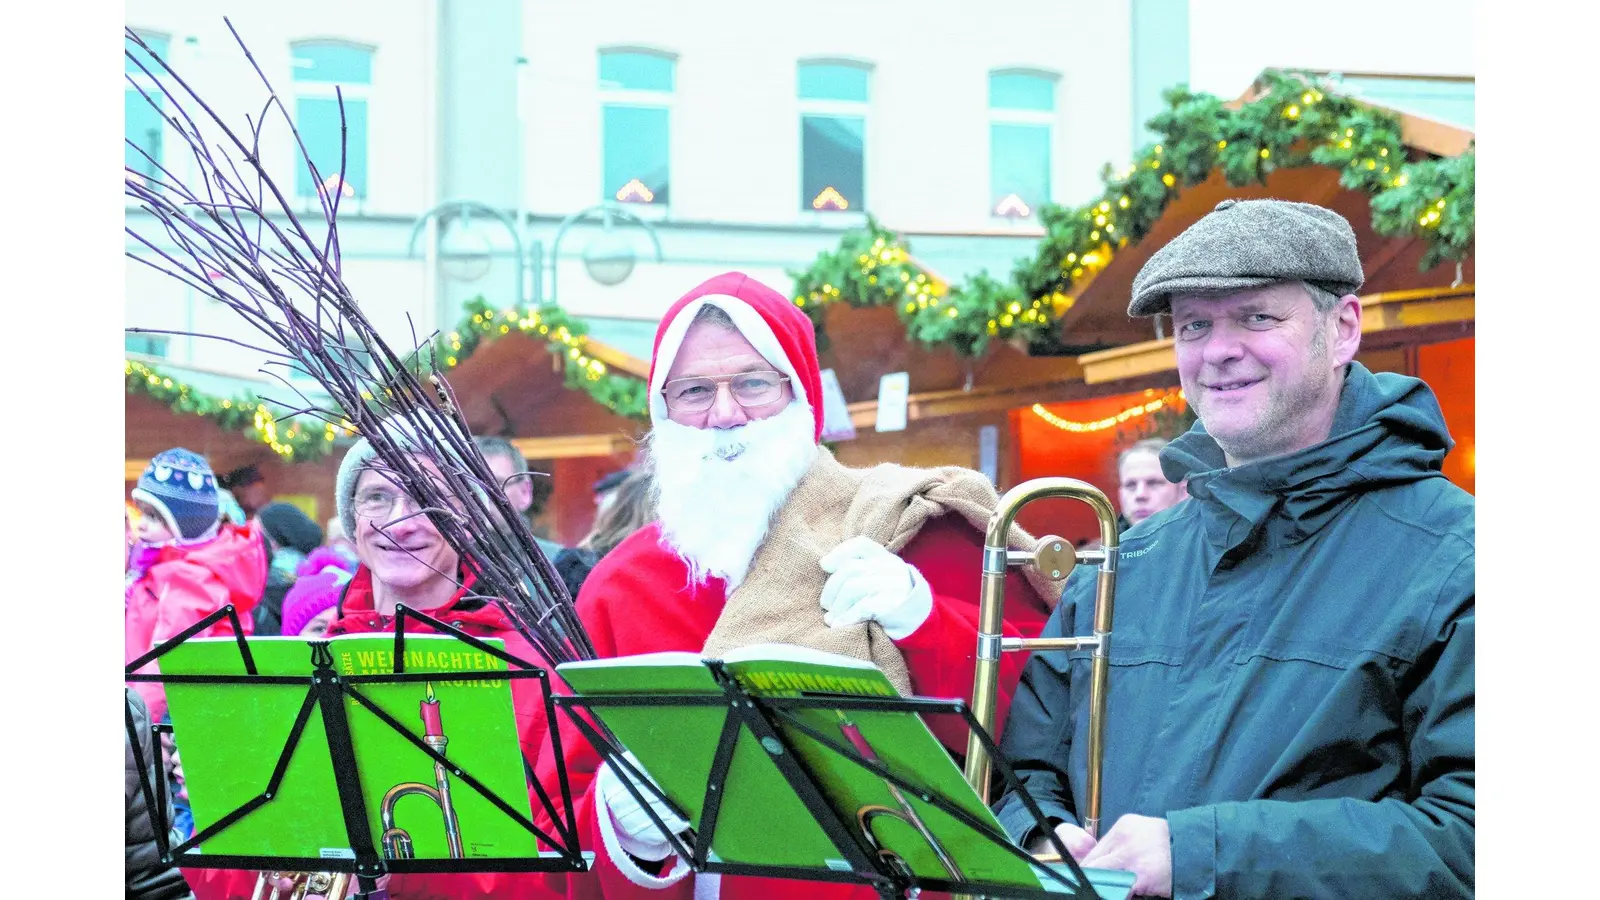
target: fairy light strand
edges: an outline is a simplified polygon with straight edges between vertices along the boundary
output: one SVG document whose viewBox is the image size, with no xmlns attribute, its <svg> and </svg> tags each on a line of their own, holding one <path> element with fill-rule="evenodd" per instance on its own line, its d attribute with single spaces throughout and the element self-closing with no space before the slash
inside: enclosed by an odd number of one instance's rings
<svg viewBox="0 0 1600 900">
<path fill-rule="evenodd" d="M 1151 400 L 1129 407 L 1114 415 L 1087 422 L 1080 422 L 1065 419 L 1052 413 L 1041 404 L 1035 404 L 1030 408 L 1034 414 L 1056 428 L 1073 433 L 1088 433 L 1101 431 L 1124 423 L 1132 419 L 1147 415 L 1185 399 L 1183 391 L 1179 390 Z"/>
</svg>

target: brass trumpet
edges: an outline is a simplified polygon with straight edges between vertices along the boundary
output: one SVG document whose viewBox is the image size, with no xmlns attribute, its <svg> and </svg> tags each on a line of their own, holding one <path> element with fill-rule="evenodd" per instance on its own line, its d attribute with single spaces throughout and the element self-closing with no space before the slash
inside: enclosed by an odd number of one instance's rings
<svg viewBox="0 0 1600 900">
<path fill-rule="evenodd" d="M 462 838 L 452 800 L 449 773 L 443 763 L 434 761 L 435 785 L 429 785 L 418 782 L 406 782 L 394 785 L 383 796 L 380 807 L 380 817 L 383 830 L 381 840 L 383 854 L 387 858 L 414 858 L 413 843 L 409 832 L 395 824 L 395 805 L 404 797 L 413 795 L 426 796 L 440 807 L 450 858 L 464 858 Z M 443 733 L 438 704 L 431 681 L 426 684 L 426 697 L 421 703 L 420 714 L 425 726 L 424 742 L 442 757 L 450 740 Z"/>
<path fill-rule="evenodd" d="M 986 532 L 980 600 L 980 618 L 972 707 L 975 718 L 990 732 L 995 727 L 1000 652 L 1009 651 L 1092 649 L 1090 693 L 1087 799 L 1083 828 L 1097 838 L 1101 811 L 1101 779 L 1109 664 L 1119 540 L 1115 512 L 1105 494 L 1087 482 L 1060 476 L 1029 480 L 1006 492 L 990 519 Z M 1050 578 L 1064 578 L 1075 564 L 1098 563 L 1092 635 L 1055 638 L 1003 638 L 1002 631 L 1005 577 L 1009 565 L 1031 565 Z M 1018 513 L 1028 502 L 1049 497 L 1085 501 L 1094 509 L 1100 526 L 1102 550 L 1078 551 L 1068 541 L 1052 534 L 1041 539 L 1036 552 L 1008 550 L 1008 535 Z M 981 798 L 988 802 L 992 763 L 981 742 L 973 735 L 968 743 L 964 775 Z"/>
</svg>

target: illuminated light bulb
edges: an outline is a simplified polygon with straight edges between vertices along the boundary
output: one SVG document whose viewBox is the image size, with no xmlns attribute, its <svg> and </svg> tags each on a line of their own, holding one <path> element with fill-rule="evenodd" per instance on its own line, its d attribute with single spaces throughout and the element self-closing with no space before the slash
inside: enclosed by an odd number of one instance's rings
<svg viewBox="0 0 1600 900">
<path fill-rule="evenodd" d="M 1263 147 L 1259 152 L 1259 156 L 1263 159 L 1268 159 L 1270 156 L 1270 148 Z"/>
<path fill-rule="evenodd" d="M 1163 184 L 1170 188 L 1175 185 L 1176 180 L 1175 177 L 1172 173 L 1167 173 L 1163 175 L 1162 180 Z"/>
<path fill-rule="evenodd" d="M 1296 105 L 1291 105 L 1284 110 L 1283 117 L 1291 119 L 1295 119 L 1299 117 L 1300 113 L 1300 108 Z"/>
<path fill-rule="evenodd" d="M 908 302 L 904 309 L 906 313 L 911 313 L 915 311 L 917 307 L 915 303 Z"/>
<path fill-rule="evenodd" d="M 1130 205 L 1129 197 L 1123 196 L 1119 198 L 1118 206 L 1123 209 L 1127 209 Z"/>
<path fill-rule="evenodd" d="M 1219 140 L 1217 147 L 1219 150 L 1224 149 L 1228 146 L 1228 141 L 1224 139 L 1225 140 Z"/>
<path fill-rule="evenodd" d="M 1090 239 L 1097 242 L 1101 239 L 1101 232 L 1098 230 L 1091 232 Z"/>
<path fill-rule="evenodd" d="M 954 308 L 949 308 L 946 312 L 947 316 L 952 319 L 958 317 L 958 311 Z"/>
<path fill-rule="evenodd" d="M 1021 305 L 1017 302 L 1012 302 L 1008 307 L 1008 313 L 1016 314 L 1021 312 Z"/>
<path fill-rule="evenodd" d="M 1099 211 L 1103 213 L 1105 212 L 1109 212 L 1110 206 L 1109 202 L 1102 201 L 1098 207 Z"/>
<path fill-rule="evenodd" d="M 1383 157 L 1387 157 L 1389 152 L 1387 148 L 1380 148 L 1379 155 Z"/>
<path fill-rule="evenodd" d="M 457 365 L 457 357 L 451 356 L 447 358 L 447 365 L 452 367 Z"/>
<path fill-rule="evenodd" d="M 1376 161 L 1372 159 L 1365 160 L 1365 166 L 1369 171 L 1376 169 Z"/>
<path fill-rule="evenodd" d="M 1094 219 L 1095 224 L 1098 226 L 1104 226 L 1107 221 L 1106 216 L 1102 215 L 1097 215 Z"/>
<path fill-rule="evenodd" d="M 795 302 L 797 306 L 802 307 L 806 306 L 806 299 L 802 297 L 801 298 L 797 298 Z"/>
<path fill-rule="evenodd" d="M 1162 154 L 1164 149 L 1162 145 L 1159 144 L 1154 146 L 1154 154 L 1158 155 Z"/>
</svg>

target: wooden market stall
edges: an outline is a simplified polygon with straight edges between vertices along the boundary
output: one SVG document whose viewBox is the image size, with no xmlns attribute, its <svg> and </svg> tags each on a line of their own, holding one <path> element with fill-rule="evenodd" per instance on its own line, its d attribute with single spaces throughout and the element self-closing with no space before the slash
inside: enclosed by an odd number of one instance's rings
<svg viewBox="0 0 1600 900">
<path fill-rule="evenodd" d="M 1374 232 L 1370 194 L 1341 186 L 1339 169 L 1311 165 L 1272 171 L 1264 183 L 1232 187 L 1220 172 L 1176 194 L 1144 237 L 1116 250 L 1102 267 L 1077 280 L 1058 322 L 1063 346 L 1102 348 L 1079 356 L 1031 356 L 1026 348 L 997 342 L 982 359 L 968 363 L 948 349 L 928 349 L 909 343 L 892 309 L 830 305 L 824 324 L 833 344 L 823 355 L 823 365 L 836 370 L 859 436 L 838 446 L 839 458 L 855 466 L 887 461 L 916 465 L 961 465 L 989 471 L 1000 489 L 1043 475 L 1067 475 L 1091 482 L 1116 500 L 1114 455 L 1148 428 L 1157 409 L 1172 422 L 1183 409 L 1168 322 L 1130 318 L 1126 311 L 1133 278 L 1151 255 L 1225 199 L 1279 198 L 1319 204 L 1341 213 L 1353 225 L 1364 270 L 1362 362 L 1370 368 L 1418 376 L 1434 387 L 1457 445 L 1444 464 L 1447 476 L 1470 491 L 1473 487 L 1474 257 L 1419 270 L 1427 245 L 1418 237 L 1387 238 Z M 1471 130 L 1387 108 L 1400 122 L 1401 142 L 1412 160 L 1456 156 L 1472 146 Z M 1080 540 L 1094 533 L 1094 519 L 1085 506 L 1062 500 L 1032 505 L 1022 516 L 1023 526 Z M 911 373 L 906 429 L 901 432 L 874 433 L 879 376 L 900 370 Z M 1254 89 L 1231 105 L 1237 107 L 1257 98 Z"/>
<path fill-rule="evenodd" d="M 549 352 L 544 341 L 517 331 L 485 342 L 447 374 L 473 434 L 506 436 L 522 452 L 532 471 L 547 473 L 548 478 L 534 480 L 536 504 L 543 507 L 534 520 L 535 533 L 570 546 L 584 538 L 592 524 L 595 511 L 591 486 L 603 476 L 632 464 L 646 428 L 642 422 L 617 414 L 584 393 L 566 386 L 562 358 Z M 586 341 L 585 351 L 615 371 L 644 379 L 648 377 L 648 363 L 593 339 Z"/>
<path fill-rule="evenodd" d="M 314 460 L 293 461 L 277 452 L 266 443 L 242 431 L 225 428 L 210 417 L 176 411 L 171 405 L 148 394 L 125 391 L 125 496 L 131 491 L 151 457 L 165 450 L 181 446 L 205 456 L 218 476 L 253 465 L 261 477 L 263 496 L 294 503 L 320 524 L 335 516 L 334 486 L 338 465 L 347 441 L 336 443 L 333 452 Z M 130 363 L 147 366 L 174 381 L 217 398 L 240 398 L 263 395 L 281 397 L 287 392 L 280 384 L 228 375 L 171 363 L 160 359 L 129 356 Z"/>
</svg>

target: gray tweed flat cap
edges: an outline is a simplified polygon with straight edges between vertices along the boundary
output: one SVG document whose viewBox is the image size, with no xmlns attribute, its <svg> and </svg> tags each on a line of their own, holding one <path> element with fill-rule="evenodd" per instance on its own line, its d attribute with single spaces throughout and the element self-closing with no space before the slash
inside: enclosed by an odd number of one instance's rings
<svg viewBox="0 0 1600 900">
<path fill-rule="evenodd" d="M 1237 201 L 1225 200 L 1154 254 L 1134 278 L 1128 315 L 1142 318 L 1169 311 L 1171 294 L 1237 291 L 1284 281 L 1306 281 L 1340 296 L 1358 291 L 1364 278 L 1353 230 L 1347 220 L 1336 212 L 1313 204 L 1270 199 Z"/>
</svg>

